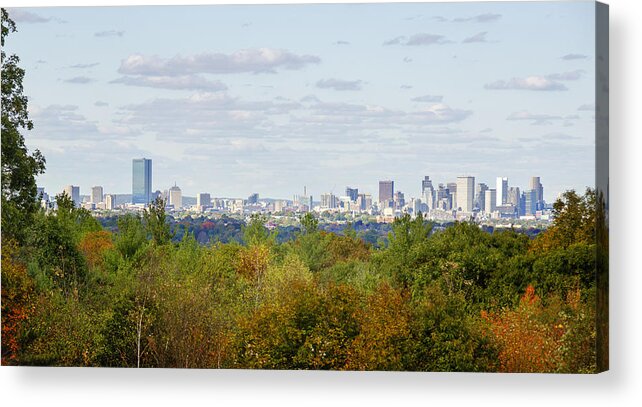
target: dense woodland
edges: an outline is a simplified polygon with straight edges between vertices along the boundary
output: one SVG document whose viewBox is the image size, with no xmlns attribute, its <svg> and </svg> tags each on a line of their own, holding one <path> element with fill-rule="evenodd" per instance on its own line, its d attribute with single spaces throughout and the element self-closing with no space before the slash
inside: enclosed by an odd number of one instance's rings
<svg viewBox="0 0 642 407">
<path fill-rule="evenodd" d="M 23 73 L 16 56 L 7 56 L 2 52 L 2 365 L 298 369 L 535 372 L 592 372 L 596 370 L 596 262 L 608 258 L 608 252 L 597 256 L 596 239 L 607 239 L 595 227 L 604 215 L 592 189 L 581 195 L 569 190 L 555 204 L 555 224 L 534 238 L 511 231 L 488 233 L 472 223 L 458 223 L 431 234 L 432 225 L 420 217 L 395 220 L 386 245 L 376 247 L 360 238 L 349 226 L 340 234 L 320 230 L 317 219 L 309 214 L 301 217 L 301 226 L 292 239 L 282 241 L 264 226 L 266 220 L 257 215 L 242 227 L 242 241 L 200 243 L 189 231 L 176 243 L 161 201 L 154 202 L 140 218 L 132 214 L 117 218 L 114 231 L 107 230 L 86 210 L 75 208 L 68 196 L 57 196 L 58 210 L 46 213 L 37 203 L 35 177 L 45 171 L 45 160 L 39 152 L 28 153 L 21 131 L 31 129 L 22 88 Z M 15 26 L 2 10 L 2 43 Z"/>
</svg>

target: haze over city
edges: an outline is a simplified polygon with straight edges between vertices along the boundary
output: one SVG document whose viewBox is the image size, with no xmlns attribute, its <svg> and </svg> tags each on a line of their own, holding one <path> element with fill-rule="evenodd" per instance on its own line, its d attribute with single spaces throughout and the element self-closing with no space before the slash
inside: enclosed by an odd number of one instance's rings
<svg viewBox="0 0 642 407">
<path fill-rule="evenodd" d="M 18 27 L 6 52 L 18 54 L 25 69 L 24 89 L 35 129 L 25 134 L 29 150 L 39 148 L 47 159 L 47 172 L 37 180 L 51 195 L 60 192 L 68 184 L 79 185 L 84 195 L 93 185 L 102 185 L 108 193 L 131 193 L 131 158 L 144 157 L 154 159 L 153 189 L 166 190 L 176 182 L 188 197 L 206 191 L 214 196 L 245 197 L 257 191 L 262 197 L 290 199 L 305 187 L 315 197 L 327 192 L 341 193 L 347 184 L 376 195 L 379 180 L 394 179 L 396 188 L 411 196 L 421 196 L 418 182 L 426 175 L 439 182 L 450 182 L 462 175 L 474 175 L 479 182 L 493 183 L 497 176 L 507 176 L 511 184 L 525 186 L 534 174 L 545 180 L 544 199 L 551 203 L 560 192 L 571 188 L 581 191 L 594 183 L 594 29 L 587 23 L 595 12 L 590 2 L 530 4 L 524 3 L 256 6 L 173 7 L 27 8 L 9 10 Z"/>
</svg>

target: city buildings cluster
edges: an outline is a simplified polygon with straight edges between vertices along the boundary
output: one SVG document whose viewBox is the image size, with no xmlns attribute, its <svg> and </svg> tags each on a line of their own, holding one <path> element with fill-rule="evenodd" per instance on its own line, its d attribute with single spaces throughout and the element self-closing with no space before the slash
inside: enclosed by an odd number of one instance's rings
<svg viewBox="0 0 642 407">
<path fill-rule="evenodd" d="M 258 193 L 253 193 L 245 199 L 212 197 L 210 193 L 199 193 L 195 199 L 183 197 L 181 189 L 176 183 L 165 191 L 152 191 L 152 159 L 132 159 L 132 191 L 130 199 L 120 203 L 116 194 L 104 194 L 102 185 L 91 187 L 91 194 L 81 199 L 80 187 L 72 185 L 66 186 L 62 192 L 68 195 L 76 205 L 89 210 L 141 210 L 159 197 L 165 201 L 167 211 L 222 212 L 244 214 L 258 212 L 264 212 L 276 214 L 291 212 L 344 213 L 377 215 L 380 221 L 390 221 L 405 214 L 418 215 L 437 220 L 468 219 L 499 219 L 503 218 L 549 220 L 551 210 L 543 199 L 543 186 L 539 176 L 532 177 L 527 189 L 509 185 L 508 177 L 497 177 L 495 185 L 480 182 L 476 184 L 474 176 L 460 176 L 453 182 L 434 184 L 429 175 L 422 178 L 419 196 L 407 199 L 402 191 L 395 190 L 395 182 L 391 180 L 379 180 L 378 198 L 374 200 L 370 193 L 362 193 L 357 187 L 347 186 L 344 195 L 335 195 L 332 191 L 321 194 L 316 202 L 305 186 L 301 195 L 294 195 L 292 200 L 260 199 Z M 39 188 L 39 194 L 44 206 L 52 207 L 55 203 L 50 201 L 43 188 Z"/>
</svg>

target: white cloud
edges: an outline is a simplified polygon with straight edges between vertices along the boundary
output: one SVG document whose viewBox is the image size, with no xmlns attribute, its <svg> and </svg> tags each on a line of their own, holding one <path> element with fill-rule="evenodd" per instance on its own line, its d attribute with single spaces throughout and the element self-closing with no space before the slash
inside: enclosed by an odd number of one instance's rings
<svg viewBox="0 0 642 407">
<path fill-rule="evenodd" d="M 415 46 L 436 45 L 445 44 L 450 42 L 442 35 L 433 34 L 425 33 L 419 33 L 413 35 L 409 37 L 401 36 L 396 37 L 386 41 L 383 44 L 384 46 L 397 45 Z"/>
<path fill-rule="evenodd" d="M 35 13 L 28 11 L 24 9 L 11 8 L 7 10 L 7 12 L 12 20 L 17 23 L 46 23 L 52 20 L 51 18 L 46 18 L 39 15 Z"/>
<path fill-rule="evenodd" d="M 316 87 L 323 89 L 333 89 L 339 91 L 357 91 L 362 89 L 362 80 L 353 80 L 353 81 L 330 78 L 331 79 L 324 79 L 320 80 L 316 83 Z"/>
<path fill-rule="evenodd" d="M 183 75 L 181 76 L 125 76 L 112 81 L 110 83 L 122 84 L 130 86 L 134 86 L 158 88 L 174 90 L 194 90 L 208 92 L 214 92 L 227 90 L 227 86 L 219 81 L 211 81 L 199 75 Z"/>
<path fill-rule="evenodd" d="M 443 96 L 439 95 L 425 95 L 417 97 L 411 99 L 412 101 L 421 102 L 438 103 L 442 102 L 443 98 Z"/>
<path fill-rule="evenodd" d="M 481 32 L 479 33 L 474 35 L 463 40 L 462 42 L 465 43 L 482 43 L 487 42 L 486 38 L 487 32 Z"/>
<path fill-rule="evenodd" d="M 78 84 L 87 84 L 95 81 L 94 79 L 84 76 L 78 76 L 67 79 L 63 81 L 67 83 Z"/>
<path fill-rule="evenodd" d="M 485 89 L 498 90 L 506 90 L 510 89 L 521 90 L 548 91 L 564 91 L 568 89 L 565 85 L 559 82 L 555 81 L 543 76 L 530 76 L 523 78 L 517 78 L 515 77 L 509 80 L 499 80 L 485 85 Z"/>
<path fill-rule="evenodd" d="M 225 74 L 236 73 L 259 73 L 274 72 L 279 69 L 297 70 L 311 64 L 317 64 L 321 62 L 320 58 L 312 55 L 298 55 L 283 49 L 261 48 L 245 49 L 230 54 L 214 53 L 206 53 L 188 56 L 182 56 L 178 55 L 171 58 L 162 58 L 158 56 L 148 56 L 137 54 L 131 55 L 122 61 L 118 72 L 127 75 L 176 76 L 200 73 Z"/>
<path fill-rule="evenodd" d="M 95 38 L 96 37 L 121 37 L 124 35 L 124 31 L 120 30 L 105 30 L 107 31 L 102 31 L 94 33 Z"/>
</svg>

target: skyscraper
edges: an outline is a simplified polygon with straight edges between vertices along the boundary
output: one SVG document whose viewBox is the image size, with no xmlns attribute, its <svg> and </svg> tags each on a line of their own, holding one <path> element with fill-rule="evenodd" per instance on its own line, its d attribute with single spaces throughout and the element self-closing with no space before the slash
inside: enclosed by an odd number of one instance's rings
<svg viewBox="0 0 642 407">
<path fill-rule="evenodd" d="M 476 186 L 475 191 L 476 191 L 475 195 L 475 199 L 474 206 L 478 208 L 480 211 L 484 211 L 485 207 L 485 191 L 489 189 L 488 188 L 487 184 L 483 183 L 478 183 Z"/>
<path fill-rule="evenodd" d="M 91 202 L 95 204 L 102 203 L 103 201 L 103 187 L 101 186 L 94 186 L 93 188 L 92 186 L 91 197 Z"/>
<path fill-rule="evenodd" d="M 501 206 L 507 204 L 508 194 L 508 178 L 504 177 L 497 177 L 496 182 L 496 206 Z"/>
<path fill-rule="evenodd" d="M 475 178 L 471 176 L 462 176 L 457 178 L 457 192 L 456 205 L 459 210 L 459 208 L 464 212 L 472 212 L 474 205 L 474 184 Z"/>
<path fill-rule="evenodd" d="M 199 193 L 197 196 L 197 206 L 201 209 L 211 207 L 211 197 L 209 193 Z"/>
<path fill-rule="evenodd" d="M 386 180 L 384 181 L 379 181 L 379 202 L 383 202 L 387 203 L 393 201 L 394 191 L 394 181 L 390 180 Z"/>
<path fill-rule="evenodd" d="M 496 204 L 497 200 L 496 195 L 496 190 L 494 189 L 487 189 L 485 192 L 485 211 L 486 213 L 490 213 L 495 212 L 496 208 Z"/>
<path fill-rule="evenodd" d="M 346 187 L 346 196 L 348 196 L 352 202 L 356 202 L 358 197 L 359 193 L 357 188 Z"/>
<path fill-rule="evenodd" d="M 506 203 L 507 205 L 511 205 L 517 207 L 519 206 L 521 197 L 519 187 L 509 187 L 508 190 L 507 198 Z"/>
<path fill-rule="evenodd" d="M 75 207 L 80 207 L 81 203 L 80 198 L 80 191 L 79 186 L 68 185 L 64 188 L 63 192 L 73 201 Z"/>
<path fill-rule="evenodd" d="M 182 192 L 180 188 L 175 184 L 174 186 L 169 189 L 169 203 L 171 206 L 172 204 L 174 209 L 178 209 L 182 207 Z"/>
<path fill-rule="evenodd" d="M 133 173 L 132 182 L 132 204 L 148 204 L 151 202 L 152 192 L 152 159 L 140 158 L 142 159 L 133 159 L 132 164 Z"/>
<path fill-rule="evenodd" d="M 543 195 L 543 187 L 540 181 L 540 177 L 531 177 L 530 184 L 529 186 L 531 190 L 534 190 L 536 195 L 535 198 L 538 209 L 540 209 L 544 206 L 543 204 L 544 200 Z"/>
<path fill-rule="evenodd" d="M 105 194 L 105 209 L 110 210 L 111 210 L 115 209 L 116 201 L 115 195 L 111 194 L 107 194 L 106 196 Z"/>
<path fill-rule="evenodd" d="M 524 198 L 523 197 L 524 205 L 524 215 L 535 215 L 537 209 L 537 203 L 536 198 L 537 194 L 536 190 L 531 189 L 524 192 L 523 194 Z"/>
</svg>

